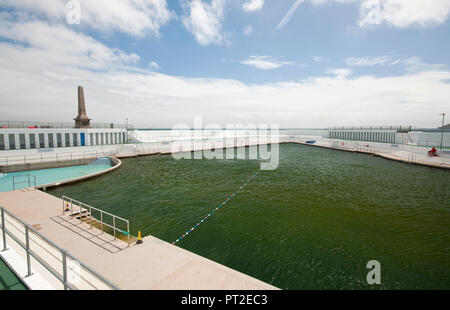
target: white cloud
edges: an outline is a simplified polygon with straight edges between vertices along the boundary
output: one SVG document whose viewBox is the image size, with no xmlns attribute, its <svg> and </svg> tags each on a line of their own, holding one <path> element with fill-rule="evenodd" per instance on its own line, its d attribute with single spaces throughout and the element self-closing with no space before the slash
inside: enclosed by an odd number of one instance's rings
<svg viewBox="0 0 450 310">
<path fill-rule="evenodd" d="M 150 68 L 154 70 L 158 70 L 159 68 L 159 64 L 153 61 L 151 61 L 150 64 Z"/>
<path fill-rule="evenodd" d="M 313 56 L 312 58 L 315 62 L 319 63 L 327 61 L 329 61 L 329 59 L 325 57 L 321 56 Z"/>
<path fill-rule="evenodd" d="M 265 0 L 247 0 L 243 3 L 242 8 L 243 10 L 249 12 L 257 11 L 262 9 L 264 5 Z"/>
<path fill-rule="evenodd" d="M 356 3 L 361 2 L 366 0 L 308 0 L 314 5 L 322 5 L 324 4 L 333 2 L 345 4 Z"/>
<path fill-rule="evenodd" d="M 202 45 L 208 45 L 213 43 L 220 44 L 226 42 L 226 35 L 222 33 L 222 22 L 224 18 L 224 7 L 227 1 L 225 0 L 212 0 L 209 4 L 204 2 L 201 0 L 195 0 L 188 2 L 184 0 L 183 5 L 186 14 L 182 16 L 182 22 L 185 28 L 194 35 L 197 41 Z"/>
<path fill-rule="evenodd" d="M 409 72 L 417 72 L 431 70 L 444 70 L 447 66 L 443 64 L 432 64 L 423 62 L 420 57 L 398 58 L 394 58 L 391 56 L 378 56 L 376 57 L 350 57 L 344 60 L 350 66 L 384 66 L 401 65 Z"/>
<path fill-rule="evenodd" d="M 81 26 L 87 26 L 103 32 L 118 31 L 135 36 L 142 36 L 149 34 L 158 36 L 160 28 L 169 22 L 175 13 L 169 11 L 166 0 L 96 0 L 94 1 L 81 1 Z M 34 16 L 44 16 L 50 20 L 59 22 L 66 21 L 66 17 L 69 11 L 67 7 L 68 1 L 64 0 L 41 1 L 25 0 L 1 0 L 0 7 L 16 9 Z"/>
<path fill-rule="evenodd" d="M 448 20 L 450 13 L 450 0 L 308 0 L 314 5 L 322 5 L 327 3 L 360 4 L 360 18 L 358 22 L 360 27 L 364 27 L 372 25 L 379 25 L 384 23 L 399 28 L 404 28 L 412 26 L 429 27 L 441 24 Z"/>
<path fill-rule="evenodd" d="M 348 69 L 341 68 L 339 69 L 333 69 L 328 71 L 337 78 L 344 79 L 348 77 L 352 74 L 352 71 Z"/>
<path fill-rule="evenodd" d="M 416 0 L 364 0 L 361 4 L 361 18 L 359 22 L 359 26 L 365 26 L 373 24 L 386 23 L 399 28 L 405 28 L 413 25 L 424 27 L 433 26 L 444 23 L 448 19 L 450 11 L 450 0 L 414 1 Z"/>
<path fill-rule="evenodd" d="M 295 63 L 291 62 L 281 61 L 276 59 L 271 56 L 250 56 L 249 59 L 243 61 L 240 63 L 247 65 L 253 66 L 260 69 L 267 70 L 275 69 L 288 65 L 292 65 Z"/>
<path fill-rule="evenodd" d="M 324 59 L 320 56 L 313 56 L 313 59 L 314 61 L 319 63 L 323 61 L 321 60 Z"/>
<path fill-rule="evenodd" d="M 44 22 L 40 21 L 13 22 L 7 19 L 0 19 L 0 37 L 12 40 L 17 43 L 14 46 L 15 54 L 11 49 L 12 46 L 5 43 L 0 43 L 4 52 L 9 50 L 11 52 L 6 59 L 18 59 L 15 63 L 19 66 L 24 64 L 19 60 L 28 53 L 28 46 L 32 46 L 35 53 L 36 61 L 35 65 L 39 65 L 47 63 L 51 65 L 66 65 L 86 68 L 98 70 L 117 65 L 123 66 L 139 62 L 140 56 L 134 53 L 128 54 L 118 49 L 110 48 L 103 44 L 86 35 L 77 33 L 61 25 L 50 25 Z"/>
<path fill-rule="evenodd" d="M 243 28 L 243 33 L 248 36 L 249 35 L 253 32 L 253 28 L 252 25 L 248 25 Z"/>
<path fill-rule="evenodd" d="M 411 58 L 404 59 L 400 61 L 400 64 L 404 65 L 409 72 L 418 72 L 430 70 L 445 70 L 446 66 L 447 65 L 441 64 L 432 64 L 423 62 L 421 58 L 419 57 L 409 57 Z"/>
<path fill-rule="evenodd" d="M 390 56 L 380 56 L 376 57 L 360 57 L 362 58 L 355 57 L 351 57 L 346 59 L 345 62 L 350 66 L 366 66 L 387 65 L 392 65 L 397 64 L 401 61 L 397 59 L 394 59 Z"/>
</svg>

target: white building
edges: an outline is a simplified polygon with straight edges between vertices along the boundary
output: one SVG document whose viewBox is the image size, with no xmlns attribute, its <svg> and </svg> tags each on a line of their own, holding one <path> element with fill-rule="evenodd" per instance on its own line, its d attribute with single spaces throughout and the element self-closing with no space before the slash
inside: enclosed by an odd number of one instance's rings
<svg viewBox="0 0 450 310">
<path fill-rule="evenodd" d="M 39 128 L 34 129 L 22 128 L 16 129 L 0 129 L 0 150 L 42 149 L 49 148 L 58 148 L 80 146 L 110 145 L 127 143 L 128 137 L 126 129 L 84 129 L 62 128 L 45 129 Z"/>
<path fill-rule="evenodd" d="M 443 147 L 450 147 L 450 136 L 448 130 L 447 130 L 442 133 L 438 130 L 420 131 L 416 129 L 413 130 L 406 127 L 364 127 L 356 128 L 349 127 L 347 128 L 335 128 L 329 129 L 324 133 L 323 137 L 326 138 L 340 140 L 360 141 L 396 144 L 405 144 L 429 147 L 439 147 L 442 139 L 442 143 Z"/>
<path fill-rule="evenodd" d="M 399 142 L 397 138 L 397 131 L 393 130 L 367 130 L 359 129 L 361 130 L 355 129 L 343 129 L 341 130 L 329 130 L 325 136 L 326 138 L 344 140 L 362 141 L 375 142 L 390 143 L 394 144 Z"/>
</svg>

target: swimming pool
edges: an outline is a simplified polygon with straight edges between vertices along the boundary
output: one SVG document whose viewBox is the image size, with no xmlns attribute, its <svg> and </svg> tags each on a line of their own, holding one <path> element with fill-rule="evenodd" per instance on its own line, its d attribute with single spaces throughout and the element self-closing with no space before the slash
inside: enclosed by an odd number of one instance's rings
<svg viewBox="0 0 450 310">
<path fill-rule="evenodd" d="M 10 270 L 10 269 L 6 264 L 0 256 L 0 291 L 3 290 L 26 290 L 28 289 L 24 283 L 18 278 L 14 272 Z"/>
<path fill-rule="evenodd" d="M 110 158 L 100 158 L 87 165 L 83 165 L 67 167 L 47 169 L 17 172 L 0 175 L 0 192 L 10 191 L 14 189 L 20 189 L 29 187 L 28 179 L 27 175 L 30 175 L 32 180 L 32 186 L 34 186 L 34 177 L 36 177 L 36 186 L 40 186 L 84 176 L 103 171 L 112 167 L 113 164 Z M 13 186 L 13 178 L 15 181 L 15 186 Z"/>
<path fill-rule="evenodd" d="M 223 208 L 177 245 L 188 250 L 283 289 L 450 289 L 450 171 L 405 164 L 367 155 L 292 144 L 281 144 L 280 149 L 280 167 L 274 171 L 263 171 Z M 175 160 L 169 155 L 123 159 L 123 170 L 84 182 L 53 189 L 48 192 L 59 197 L 66 195 L 129 219 L 133 235 L 140 229 L 145 236 L 149 234 L 171 243 L 202 219 L 242 185 L 259 167 L 258 162 L 239 160 Z M 381 286 L 369 286 L 366 281 L 367 270 L 366 265 L 369 260 L 378 260 L 381 265 Z"/>
</svg>

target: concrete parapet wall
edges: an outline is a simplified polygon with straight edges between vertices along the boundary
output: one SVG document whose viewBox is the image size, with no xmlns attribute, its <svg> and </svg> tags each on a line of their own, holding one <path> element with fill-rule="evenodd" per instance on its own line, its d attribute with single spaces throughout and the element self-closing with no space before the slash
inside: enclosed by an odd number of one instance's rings
<svg viewBox="0 0 450 310">
<path fill-rule="evenodd" d="M 31 163 L 20 164 L 5 166 L 0 166 L 0 172 L 7 173 L 36 170 L 44 169 L 57 168 L 67 167 L 71 166 L 86 165 L 94 160 L 90 158 L 88 159 L 80 159 L 60 161 L 53 162 Z"/>
</svg>

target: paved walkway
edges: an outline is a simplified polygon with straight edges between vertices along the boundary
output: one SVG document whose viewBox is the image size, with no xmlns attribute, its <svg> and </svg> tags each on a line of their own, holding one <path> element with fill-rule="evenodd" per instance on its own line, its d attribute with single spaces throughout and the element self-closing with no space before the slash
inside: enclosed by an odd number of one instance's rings
<svg viewBox="0 0 450 310">
<path fill-rule="evenodd" d="M 151 236 L 145 237 L 143 245 L 133 245 L 128 248 L 126 243 L 106 234 L 102 234 L 100 230 L 71 219 L 62 215 L 62 200 L 38 190 L 29 189 L 10 192 L 0 193 L 0 205 L 36 229 L 59 246 L 67 250 L 74 256 L 119 287 L 123 289 L 164 289 L 195 290 L 199 289 L 254 290 L 278 289 L 270 285 L 173 245 Z"/>
<path fill-rule="evenodd" d="M 313 144 L 308 144 L 303 142 L 293 141 L 288 141 L 291 142 L 311 146 L 327 148 L 337 150 L 369 154 L 381 157 L 388 159 L 407 163 L 412 164 L 432 167 L 444 169 L 450 169 L 450 158 L 442 156 L 443 157 L 430 157 L 426 155 L 414 152 L 410 152 L 401 150 L 394 151 L 386 149 L 381 149 L 376 146 L 367 148 L 363 147 L 364 143 L 360 145 L 356 149 L 353 145 L 357 143 L 352 141 L 338 141 L 343 142 L 345 146 L 338 146 L 339 144 L 334 145 L 330 145 L 328 141 L 320 142 Z M 371 144 L 369 142 L 365 144 Z"/>
</svg>

